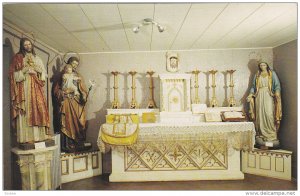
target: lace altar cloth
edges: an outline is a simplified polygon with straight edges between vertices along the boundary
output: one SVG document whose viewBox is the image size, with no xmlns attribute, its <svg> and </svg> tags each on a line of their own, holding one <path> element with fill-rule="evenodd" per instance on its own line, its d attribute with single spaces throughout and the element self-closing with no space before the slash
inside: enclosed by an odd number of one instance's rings
<svg viewBox="0 0 300 196">
<path fill-rule="evenodd" d="M 255 139 L 255 128 L 253 122 L 205 122 L 201 123 L 194 123 L 173 125 L 169 124 L 157 123 L 139 124 L 139 131 L 137 140 L 135 144 L 146 142 L 156 143 L 167 142 L 177 142 L 190 140 L 191 141 L 209 140 L 226 139 L 228 144 L 228 148 L 232 148 L 236 150 L 252 150 L 254 145 Z M 113 147 L 117 145 L 109 145 L 105 144 L 101 139 L 101 133 L 102 125 L 100 128 L 98 139 L 97 141 L 100 151 L 104 152 L 108 150 L 108 147 Z"/>
</svg>

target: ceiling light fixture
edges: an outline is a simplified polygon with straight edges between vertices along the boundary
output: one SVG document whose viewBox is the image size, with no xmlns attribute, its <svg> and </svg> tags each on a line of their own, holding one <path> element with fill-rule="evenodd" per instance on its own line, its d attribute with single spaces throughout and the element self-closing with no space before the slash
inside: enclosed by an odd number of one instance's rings
<svg viewBox="0 0 300 196">
<path fill-rule="evenodd" d="M 157 26 L 158 30 L 160 33 L 164 32 L 164 31 L 166 28 L 152 19 L 151 18 L 147 18 L 143 20 L 142 23 L 141 23 L 137 26 L 136 26 L 132 29 L 134 33 L 138 33 L 139 32 L 141 27 L 144 26 L 148 25 L 153 24 L 156 26 Z"/>
</svg>

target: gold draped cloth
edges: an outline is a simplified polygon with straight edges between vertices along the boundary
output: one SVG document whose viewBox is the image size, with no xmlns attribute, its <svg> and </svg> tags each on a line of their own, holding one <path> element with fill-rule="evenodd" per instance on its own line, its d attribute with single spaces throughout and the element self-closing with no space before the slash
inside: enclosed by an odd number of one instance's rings
<svg viewBox="0 0 300 196">
<path fill-rule="evenodd" d="M 139 119 L 138 115 L 134 114 L 118 114 L 116 115 L 107 115 L 106 118 L 106 123 L 101 126 L 99 134 L 99 139 L 108 146 L 129 146 L 135 143 L 137 139 L 139 127 Z"/>
</svg>

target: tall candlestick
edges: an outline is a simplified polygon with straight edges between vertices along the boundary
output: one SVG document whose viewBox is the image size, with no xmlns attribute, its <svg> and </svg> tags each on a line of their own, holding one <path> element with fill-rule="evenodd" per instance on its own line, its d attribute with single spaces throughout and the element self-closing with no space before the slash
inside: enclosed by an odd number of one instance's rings
<svg viewBox="0 0 300 196">
<path fill-rule="evenodd" d="M 118 74 L 121 73 L 117 71 L 114 71 L 110 73 L 113 74 L 114 78 L 114 99 L 112 103 L 112 107 L 113 109 L 117 109 L 121 107 L 120 106 L 118 99 Z"/>
<path fill-rule="evenodd" d="M 215 70 L 208 71 L 210 72 L 208 73 L 212 74 L 212 98 L 210 102 L 210 106 L 213 107 L 217 107 L 218 105 L 218 104 L 215 93 L 216 84 L 215 83 L 215 74 L 219 71 Z"/>
<path fill-rule="evenodd" d="M 231 107 L 235 106 L 236 105 L 236 101 L 234 97 L 234 93 L 233 90 L 234 86 L 233 79 L 233 73 L 237 70 L 227 70 L 227 73 L 231 74 L 230 75 L 230 86 L 229 84 L 230 90 L 230 97 L 228 101 L 228 106 Z"/>
<path fill-rule="evenodd" d="M 200 104 L 200 99 L 198 93 L 199 86 L 198 81 L 198 76 L 200 72 L 200 71 L 196 69 L 197 70 L 192 71 L 192 74 L 196 75 L 195 76 L 195 86 L 194 84 L 195 90 L 195 98 L 193 103 L 196 104 Z"/>
<path fill-rule="evenodd" d="M 148 103 L 147 108 L 157 108 L 156 104 L 154 100 L 154 88 L 153 81 L 153 77 L 152 77 L 155 72 L 151 71 L 147 71 L 147 73 L 150 77 L 150 87 L 149 85 L 150 93 L 150 98 Z"/>
<path fill-rule="evenodd" d="M 129 73 L 132 77 L 132 88 L 131 86 L 132 92 L 132 98 L 130 106 L 131 109 L 135 109 L 138 108 L 138 105 L 136 101 L 136 97 L 135 94 L 136 96 L 135 88 L 136 90 L 135 79 L 135 74 L 138 72 L 134 71 L 130 71 Z"/>
</svg>

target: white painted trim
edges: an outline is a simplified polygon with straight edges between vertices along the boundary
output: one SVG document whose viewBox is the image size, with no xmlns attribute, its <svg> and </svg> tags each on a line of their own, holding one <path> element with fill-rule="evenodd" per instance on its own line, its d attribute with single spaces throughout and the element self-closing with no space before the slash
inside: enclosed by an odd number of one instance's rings
<svg viewBox="0 0 300 196">
<path fill-rule="evenodd" d="M 252 49 L 250 50 L 265 49 L 273 49 L 273 47 L 257 47 L 255 48 L 225 48 L 207 49 L 201 49 L 183 50 L 165 50 L 147 51 L 124 51 L 106 52 L 87 52 L 77 53 L 80 54 L 117 54 L 134 53 L 158 53 L 171 51 L 178 52 L 193 52 L 208 51 L 212 51 L 221 50 L 219 51 L 228 50 L 247 50 Z"/>
</svg>

